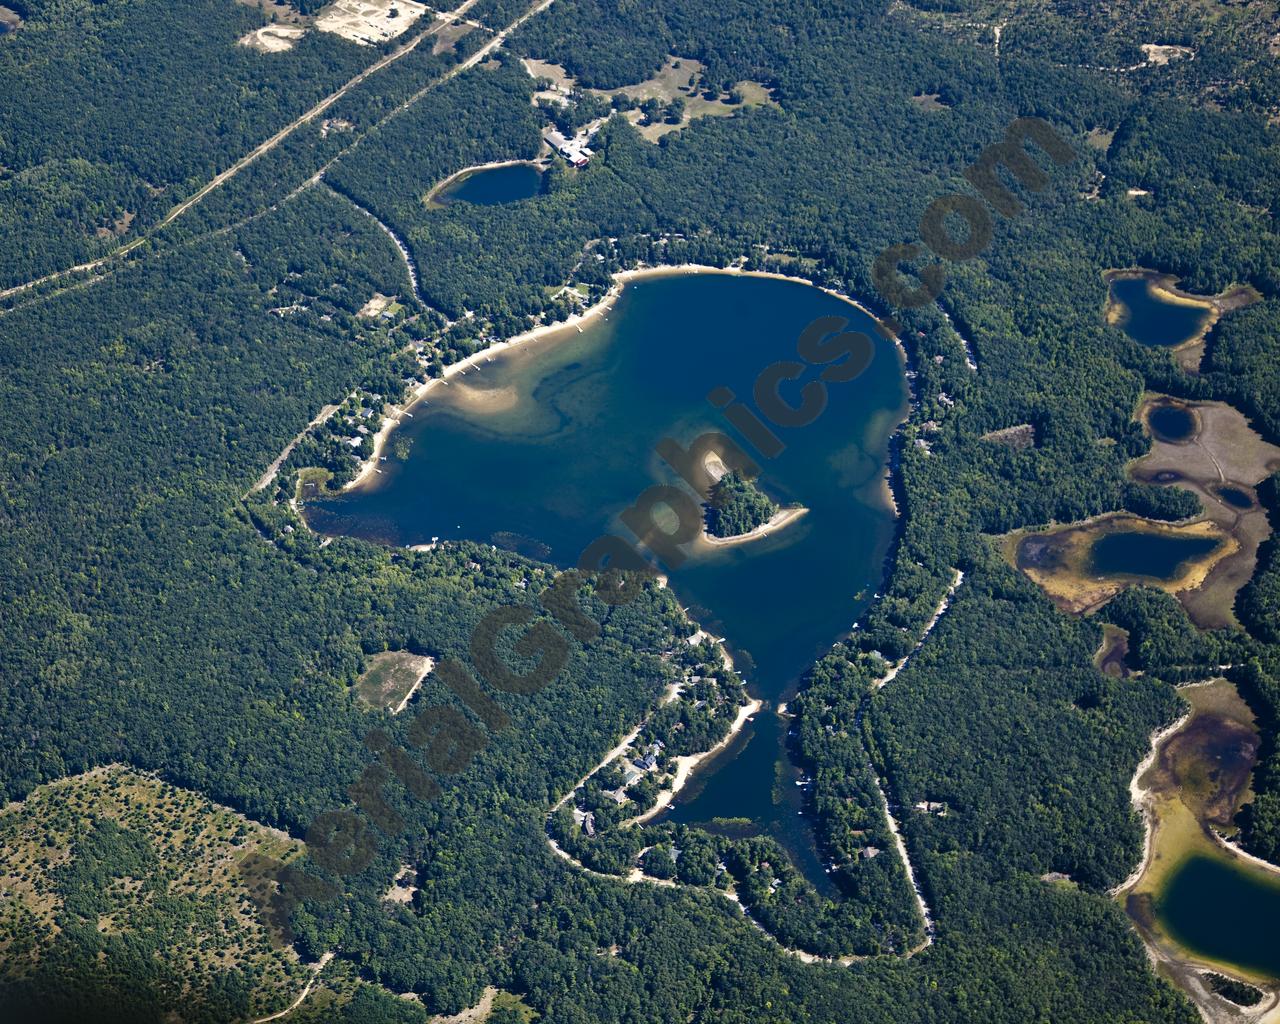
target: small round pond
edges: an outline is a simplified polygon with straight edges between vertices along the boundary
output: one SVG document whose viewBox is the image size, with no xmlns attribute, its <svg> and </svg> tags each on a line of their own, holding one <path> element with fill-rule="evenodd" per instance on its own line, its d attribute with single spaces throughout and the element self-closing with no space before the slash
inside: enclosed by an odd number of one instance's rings
<svg viewBox="0 0 1280 1024">
<path fill-rule="evenodd" d="M 445 206 L 460 203 L 483 206 L 503 205 L 539 195 L 544 189 L 545 173 L 532 163 L 514 163 L 491 167 L 481 168 L 460 175 L 431 197 L 434 204 Z"/>
<path fill-rule="evenodd" d="M 1191 439 L 1196 432 L 1197 424 L 1195 413 L 1189 407 L 1168 403 L 1161 403 L 1151 408 L 1146 418 L 1151 432 L 1156 439 L 1169 443 L 1180 443 Z"/>
</svg>

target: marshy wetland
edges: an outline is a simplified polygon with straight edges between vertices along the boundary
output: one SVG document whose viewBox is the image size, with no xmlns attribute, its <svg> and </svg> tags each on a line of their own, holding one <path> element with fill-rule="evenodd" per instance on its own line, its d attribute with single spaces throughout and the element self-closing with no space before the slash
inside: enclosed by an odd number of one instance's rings
<svg viewBox="0 0 1280 1024">
<path fill-rule="evenodd" d="M 1254 574 L 1259 546 L 1271 535 L 1272 526 L 1256 495 L 1257 486 L 1280 467 L 1280 448 L 1265 441 L 1237 408 L 1220 402 L 1192 402 L 1149 392 L 1142 397 L 1136 415 L 1153 439 L 1150 452 L 1130 465 L 1128 474 L 1136 482 L 1178 487 L 1195 493 L 1203 507 L 1202 521 L 1214 524 L 1234 542 L 1234 550 L 1222 552 L 1202 586 L 1178 595 L 1194 622 L 1206 629 L 1235 625 L 1233 607 L 1235 596 Z M 1190 433 L 1168 440 L 1169 418 L 1173 415 L 1191 421 Z"/>
<path fill-rule="evenodd" d="M 1270 535 L 1271 525 L 1256 498 L 1255 487 L 1280 466 L 1280 448 L 1265 442 L 1238 410 L 1221 402 L 1189 402 L 1150 392 L 1142 396 L 1135 415 L 1153 440 L 1149 452 L 1129 465 L 1128 474 L 1135 482 L 1188 489 L 1201 501 L 1202 513 L 1190 521 L 1169 524 L 1118 511 L 1080 523 L 1014 533 L 1005 539 L 1005 553 L 1009 561 L 1040 585 L 1062 610 L 1075 614 L 1090 614 L 1129 585 L 1154 586 L 1176 596 L 1198 627 L 1217 628 L 1235 625 L 1234 597 L 1253 575 L 1259 545 Z"/>
<path fill-rule="evenodd" d="M 1275 941 L 1275 923 L 1280 912 L 1280 871 L 1240 854 L 1225 842 L 1236 832 L 1235 814 L 1250 798 L 1250 779 L 1260 742 L 1254 716 L 1230 682 L 1220 679 L 1181 688 L 1192 710 L 1183 720 L 1157 738 L 1152 753 L 1139 769 L 1132 787 L 1134 799 L 1147 818 L 1148 840 L 1143 864 L 1117 893 L 1163 971 L 1173 975 L 1212 1020 L 1262 1019 L 1280 1003 L 1280 944 Z M 1205 968 L 1254 984 L 1267 994 L 1245 1018 L 1209 984 Z"/>
<path fill-rule="evenodd" d="M 1016 567 L 1041 586 L 1060 608 L 1072 614 L 1092 613 L 1129 585 L 1150 585 L 1176 595 L 1202 586 L 1217 564 L 1237 549 L 1237 543 L 1214 523 L 1204 521 L 1175 526 L 1124 513 L 1112 513 L 1081 523 L 1012 535 L 1006 549 Z"/>
</svg>

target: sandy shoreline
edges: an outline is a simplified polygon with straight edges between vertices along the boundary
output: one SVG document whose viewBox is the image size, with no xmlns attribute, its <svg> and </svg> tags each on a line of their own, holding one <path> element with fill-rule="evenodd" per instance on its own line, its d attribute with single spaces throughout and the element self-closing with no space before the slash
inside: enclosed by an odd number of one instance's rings
<svg viewBox="0 0 1280 1024">
<path fill-rule="evenodd" d="M 641 280 L 701 273 L 766 278 L 808 285 L 851 305 L 872 319 L 893 342 L 905 362 L 905 349 L 900 339 L 887 328 L 873 312 L 851 297 L 802 277 L 767 271 L 745 270 L 737 267 L 721 268 L 695 264 L 681 264 L 661 267 L 640 267 L 614 273 L 613 283 L 603 297 L 589 308 L 564 320 L 540 326 L 491 345 L 445 367 L 442 377 L 430 379 L 416 387 L 402 404 L 390 407 L 374 439 L 373 452 L 361 465 L 355 477 L 341 488 L 343 492 L 356 488 L 372 477 L 383 454 L 388 437 L 398 424 L 402 415 L 412 416 L 412 410 L 437 386 L 504 351 L 573 329 L 580 333 L 582 325 L 593 317 L 606 314 L 628 283 Z M 890 504 L 896 505 L 890 490 Z"/>
<path fill-rule="evenodd" d="M 729 746 L 744 727 L 748 719 L 765 707 L 761 699 L 753 699 L 748 703 L 741 706 L 735 719 L 724 738 L 706 751 L 675 758 L 676 770 L 671 786 L 659 793 L 655 805 L 648 810 L 626 822 L 627 826 L 641 824 L 655 817 L 669 806 L 684 787 L 697 767 Z"/>
<path fill-rule="evenodd" d="M 1250 285 L 1232 284 L 1216 295 L 1197 295 L 1178 288 L 1179 276 L 1141 268 L 1129 268 L 1104 270 L 1102 276 L 1108 287 L 1108 294 L 1104 314 L 1105 321 L 1112 326 L 1122 327 L 1131 311 L 1111 294 L 1111 284 L 1118 280 L 1143 280 L 1148 281 L 1153 297 L 1168 304 L 1197 308 L 1206 311 L 1205 321 L 1193 335 L 1167 348 L 1177 363 L 1187 372 L 1198 373 L 1208 337 L 1223 315 L 1259 301 L 1262 296 Z"/>
<path fill-rule="evenodd" d="M 781 530 L 795 522 L 808 513 L 809 509 L 802 506 L 792 506 L 781 508 L 766 522 L 746 533 L 728 537 L 720 537 L 712 535 L 705 530 L 695 543 L 715 547 L 724 547 L 738 545 L 761 539 Z"/>
<path fill-rule="evenodd" d="M 1169 725 L 1152 733 L 1149 749 L 1128 784 L 1132 803 L 1143 818 L 1143 849 L 1141 858 L 1129 876 L 1109 892 L 1128 912 L 1153 966 L 1170 977 L 1211 1024 L 1275 1024 L 1280 1020 L 1280 989 L 1246 969 L 1199 954 L 1177 942 L 1130 911 L 1127 903 L 1133 892 L 1146 893 L 1151 888 L 1150 875 L 1159 870 L 1160 861 L 1174 856 L 1169 849 L 1158 850 L 1161 829 L 1178 827 L 1169 817 L 1172 808 L 1182 806 L 1177 791 L 1161 791 L 1156 783 L 1147 785 L 1142 781 L 1154 768 L 1167 741 L 1185 728 L 1202 709 L 1194 706 Z M 1213 993 L 1203 981 L 1206 970 L 1246 981 L 1264 993 L 1261 1003 L 1246 1009 L 1234 1006 Z M 1280 869 L 1235 847 L 1213 828 L 1196 819 L 1197 835 L 1207 836 L 1214 847 L 1224 852 L 1228 860 L 1238 860 L 1274 873 Z M 1214 684 L 1215 678 L 1178 687 L 1180 692 Z M 1188 807 L 1182 813 L 1191 813 Z"/>
<path fill-rule="evenodd" d="M 1131 803 L 1144 819 L 1144 843 L 1143 854 L 1137 866 L 1125 880 L 1108 892 L 1114 897 L 1121 897 L 1137 883 L 1149 868 L 1152 856 L 1156 817 L 1153 806 L 1154 796 L 1140 781 L 1155 763 L 1160 747 L 1166 739 L 1184 726 L 1192 717 L 1194 710 L 1188 710 L 1169 725 L 1152 733 L 1149 750 L 1137 767 L 1129 785 Z"/>
<path fill-rule="evenodd" d="M 599 302 L 584 311 L 565 320 L 537 327 L 508 339 L 494 343 L 463 359 L 445 366 L 442 376 L 428 380 L 417 386 L 401 405 L 390 406 L 374 439 L 373 453 L 362 463 L 356 476 L 340 490 L 347 491 L 356 488 L 372 476 L 383 453 L 388 437 L 401 422 L 400 417 L 404 415 L 412 416 L 412 410 L 424 400 L 435 387 L 448 385 L 453 378 L 507 350 L 576 328 L 580 331 L 581 325 L 594 316 L 602 315 L 610 309 L 622 290 L 622 284 L 614 284 Z"/>
</svg>

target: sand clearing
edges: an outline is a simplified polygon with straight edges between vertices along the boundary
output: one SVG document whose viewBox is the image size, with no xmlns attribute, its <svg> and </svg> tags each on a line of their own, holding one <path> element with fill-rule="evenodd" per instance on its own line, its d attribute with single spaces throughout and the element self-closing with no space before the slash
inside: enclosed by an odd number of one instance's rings
<svg viewBox="0 0 1280 1024">
<path fill-rule="evenodd" d="M 261 28 L 249 33 L 237 40 L 240 45 L 265 53 L 278 53 L 290 50 L 305 34 L 306 30 L 297 26 L 273 24 Z"/>
<path fill-rule="evenodd" d="M 373 45 L 385 42 L 402 34 L 429 9 L 423 4 L 408 0 L 337 0 L 317 15 L 314 24 L 318 30 L 332 33 L 360 45 Z"/>
</svg>

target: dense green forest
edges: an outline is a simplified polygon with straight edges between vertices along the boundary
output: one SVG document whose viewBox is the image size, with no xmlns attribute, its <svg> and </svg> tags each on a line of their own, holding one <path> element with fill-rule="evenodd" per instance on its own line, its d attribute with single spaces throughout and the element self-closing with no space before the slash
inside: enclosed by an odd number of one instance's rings
<svg viewBox="0 0 1280 1024">
<path fill-rule="evenodd" d="M 778 510 L 778 506 L 750 479 L 732 471 L 725 474 L 712 488 L 706 507 L 707 531 L 713 536 L 723 538 L 745 534 L 769 521 Z"/>
<path fill-rule="evenodd" d="M 1093 33 L 1083 3 L 1011 28 L 997 60 L 990 37 L 947 20 L 970 4 L 792 3 L 781 0 L 554 0 L 491 58 L 427 90 L 485 38 L 478 28 L 449 53 L 416 53 L 362 82 L 326 113 L 351 127 L 302 129 L 100 276 L 12 296 L 0 312 L 0 604 L 9 641 L 0 652 L 0 793 L 18 800 L 40 783 L 113 761 L 145 768 L 301 838 L 322 813 L 355 807 L 349 789 L 378 758 L 365 739 L 374 727 L 408 743 L 408 721 L 358 705 L 353 686 L 369 655 L 390 648 L 469 662 L 472 628 L 495 606 L 539 607 L 553 568 L 485 545 L 453 544 L 419 553 L 311 536 L 281 497 L 320 448 L 299 445 L 276 489 L 250 487 L 321 408 L 360 393 L 400 397 L 414 345 L 439 361 L 556 308 L 547 290 L 573 280 L 600 290 L 610 270 L 643 261 L 802 267 L 902 322 L 915 400 L 892 457 L 901 526 L 878 598 L 855 631 L 810 672 L 795 706 L 795 754 L 813 778 L 812 816 L 820 845 L 836 851 L 861 829 L 887 848 L 871 780 L 882 778 L 936 930 L 925 951 L 843 965 L 805 963 L 778 945 L 866 921 L 857 909 L 874 903 L 896 953 L 920 933 L 899 860 L 879 856 L 845 884 L 848 903 L 812 904 L 773 850 L 752 842 L 729 850 L 694 828 L 661 839 L 691 852 L 683 885 L 628 884 L 583 873 L 548 850 L 546 812 L 655 703 L 681 609 L 657 586 L 620 608 L 577 594 L 602 630 L 592 643 L 567 634 L 567 669 L 536 695 L 493 694 L 511 724 L 492 730 L 432 676 L 415 702 L 453 707 L 483 739 L 463 772 L 435 772 L 441 795 L 420 801 L 392 777 L 381 793 L 404 827 L 377 835 L 371 863 L 345 877 L 307 859 L 329 896 L 301 900 L 289 922 L 304 955 L 333 951 L 365 987 L 317 1020 L 416 1020 L 473 1005 L 487 983 L 516 992 L 548 1022 L 850 1021 L 1062 1022 L 1195 1021 L 1193 1007 L 1154 973 L 1109 888 L 1129 874 L 1142 845 L 1127 786 L 1153 732 L 1179 715 L 1175 685 L 1227 663 L 1265 730 L 1243 842 L 1266 858 L 1280 852 L 1280 560 L 1271 541 L 1237 607 L 1243 630 L 1201 634 L 1163 594 L 1129 590 L 1099 616 L 1129 630 L 1133 678 L 1110 679 L 1092 667 L 1099 623 L 1065 617 L 996 554 L 992 534 L 1126 507 L 1172 519 L 1183 499 L 1131 486 L 1123 470 L 1148 444 L 1131 414 L 1143 389 L 1236 403 L 1269 440 L 1280 443 L 1276 128 L 1274 71 L 1260 68 L 1251 22 L 1232 13 L 1186 23 L 1196 60 L 1118 74 L 1142 37 L 1123 24 Z M 223 0 L 174 7 L 151 0 L 32 0 L 22 29 L 0 39 L 1 289 L 118 246 L 379 54 L 317 33 L 270 59 L 235 44 L 263 15 Z M 428 208 L 421 198 L 444 177 L 476 162 L 534 156 L 544 121 L 519 55 L 562 62 L 584 85 L 612 87 L 646 79 L 670 53 L 703 61 L 709 82 L 764 81 L 777 103 L 698 121 L 651 144 L 617 116 L 600 131 L 586 169 L 556 168 L 546 194 L 510 206 Z M 921 213 L 940 195 L 969 190 L 962 172 L 1020 116 L 1043 116 L 1075 151 L 1016 217 L 993 217 L 993 239 L 978 259 L 948 263 L 939 303 L 895 311 L 879 299 L 870 268 L 885 246 L 919 241 Z M 74 927 L 37 974 L 0 971 L 0 1006 L 11 1020 L 159 1020 L 176 980 L 162 974 L 159 932 L 106 943 Z M 1198 376 L 1105 323 L 1103 269 L 1129 265 L 1167 270 L 1198 292 L 1249 282 L 1265 299 L 1222 319 Z M 145 869 L 146 844 L 102 828 L 85 839 L 92 856 L 59 880 L 87 908 L 103 875 Z M 795 896 L 791 918 L 755 892 L 759 928 L 713 887 L 719 854 L 743 880 Z M 947 611 L 903 671 L 878 691 L 869 681 L 912 650 L 957 569 L 966 574 Z M 1020 450 L 981 440 L 989 430 L 1032 423 L 1037 444 Z M 386 322 L 357 315 L 374 292 L 402 297 L 403 318 Z M 389 907 L 382 894 L 407 864 L 418 889 L 411 904 Z M 532 6 L 487 0 L 475 12 L 496 30 Z M 406 261 L 370 213 L 406 242 L 423 299 L 412 299 Z M 232 979 L 196 1020 L 244 1003 Z M 1095 128 L 1115 133 L 1106 150 L 1085 142 Z M 934 92 L 947 102 L 931 111 L 912 98 Z M 1260 494 L 1276 518 L 1275 481 Z"/>
<path fill-rule="evenodd" d="M 261 13 L 239 3 L 209 0 L 164 7 L 151 3 L 33 0 L 25 5 L 24 25 L 0 46 L 0 74 L 6 96 L 0 119 L 0 290 L 101 254 L 132 238 L 191 191 L 356 73 L 369 61 L 359 48 L 330 34 L 309 32 L 284 61 L 235 44 L 238 38 L 267 22 Z"/>
</svg>

